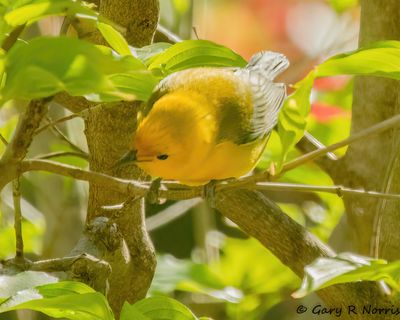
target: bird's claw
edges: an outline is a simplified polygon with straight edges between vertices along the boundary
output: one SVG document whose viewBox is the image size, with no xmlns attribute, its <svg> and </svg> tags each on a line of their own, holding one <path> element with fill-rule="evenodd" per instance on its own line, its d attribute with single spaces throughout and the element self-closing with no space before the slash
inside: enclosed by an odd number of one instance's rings
<svg viewBox="0 0 400 320">
<path fill-rule="evenodd" d="M 206 200 L 208 204 L 211 208 L 215 208 L 216 206 L 215 195 L 216 191 L 215 191 L 218 181 L 216 180 L 211 180 L 210 182 L 203 186 L 203 193 L 202 197 Z"/>
</svg>

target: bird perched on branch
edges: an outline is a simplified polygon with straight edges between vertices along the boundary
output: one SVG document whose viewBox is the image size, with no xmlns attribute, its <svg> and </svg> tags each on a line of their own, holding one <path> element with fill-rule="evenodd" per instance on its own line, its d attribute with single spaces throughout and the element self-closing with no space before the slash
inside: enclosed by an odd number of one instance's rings
<svg viewBox="0 0 400 320">
<path fill-rule="evenodd" d="M 188 185 L 199 185 L 215 180 L 240 177 L 251 171 L 256 165 L 268 140 L 271 131 L 277 122 L 278 114 L 286 95 L 285 85 L 281 83 L 273 83 L 273 79 L 290 65 L 285 55 L 272 52 L 261 52 L 253 56 L 245 68 L 194 68 L 174 73 L 161 81 L 147 104 L 131 145 L 131 150 L 121 159 L 120 163 L 134 162 L 151 176 L 175 180 Z"/>
</svg>

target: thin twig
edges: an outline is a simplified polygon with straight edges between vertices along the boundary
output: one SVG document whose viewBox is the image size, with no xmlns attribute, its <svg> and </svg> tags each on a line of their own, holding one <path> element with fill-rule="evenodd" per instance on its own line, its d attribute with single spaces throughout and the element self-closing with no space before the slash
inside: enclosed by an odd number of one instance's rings
<svg viewBox="0 0 400 320">
<path fill-rule="evenodd" d="M 24 261 L 24 246 L 22 232 L 22 219 L 21 204 L 20 181 L 19 177 L 13 181 L 13 192 L 14 214 L 14 224 L 16 244 L 16 249 L 15 262 L 19 263 Z"/>
<path fill-rule="evenodd" d="M 306 131 L 305 131 L 304 135 L 305 139 L 317 149 L 322 149 L 326 148 L 326 146 L 310 133 Z M 326 155 L 329 159 L 334 161 L 338 160 L 337 156 L 333 153 L 332 152 L 328 152 Z"/>
<path fill-rule="evenodd" d="M 338 167 L 340 170 L 340 162 L 338 157 L 332 151 L 326 155 L 315 159 L 314 162 L 328 174 L 334 178 L 337 173 Z M 316 150 L 317 149 L 321 149 L 327 147 L 323 144 L 313 136 L 306 131 L 304 135 L 301 139 L 296 145 L 296 148 L 302 153 L 300 154 L 305 154 Z M 276 173 L 269 172 L 273 175 Z"/>
<path fill-rule="evenodd" d="M 8 142 L 0 132 L 0 139 L 2 143 L 6 146 L 8 145 Z"/>
<path fill-rule="evenodd" d="M 60 118 L 45 125 L 41 127 L 35 131 L 34 135 L 37 135 L 51 127 L 52 127 L 62 122 L 63 122 L 79 117 L 79 114 L 74 113 L 67 116 Z"/>
<path fill-rule="evenodd" d="M 72 156 L 81 158 L 87 160 L 89 159 L 89 155 L 86 153 L 77 152 L 71 151 L 60 151 L 58 152 L 54 152 L 42 155 L 35 157 L 35 159 L 48 159 L 61 157 Z"/>
<path fill-rule="evenodd" d="M 146 196 L 150 189 L 150 184 L 131 180 L 127 180 L 114 177 L 104 174 L 85 170 L 75 167 L 63 164 L 45 160 L 27 160 L 22 162 L 20 168 L 21 172 L 34 171 L 44 171 L 51 172 L 80 180 L 89 181 L 95 184 L 102 185 L 133 197 L 141 197 Z M 243 183 L 243 180 L 235 180 L 217 183 L 216 188 L 216 192 L 234 188 L 260 189 L 277 190 L 286 190 L 290 187 L 292 191 L 305 192 L 314 191 L 332 193 L 339 195 L 365 196 L 370 197 L 394 200 L 400 200 L 400 195 L 396 194 L 389 194 L 372 191 L 358 190 L 340 186 L 314 186 L 298 184 L 289 184 L 272 182 L 254 183 Z M 161 186 L 159 193 L 160 198 L 175 200 L 185 200 L 203 196 L 203 186 L 191 187 L 181 185 L 175 182 L 164 182 Z"/>
<path fill-rule="evenodd" d="M 194 25 L 192 28 L 192 29 L 195 36 L 198 41 L 200 39 L 198 34 L 197 29 Z"/>
<path fill-rule="evenodd" d="M 358 189 L 351 189 L 346 187 L 340 186 L 320 186 L 300 184 L 285 183 L 271 182 L 259 182 L 254 185 L 254 187 L 249 186 L 249 188 L 253 188 L 259 190 L 282 191 L 307 192 L 321 192 L 335 194 L 341 197 L 346 195 L 353 196 L 365 196 L 373 198 L 377 198 L 389 200 L 400 200 L 400 194 L 395 194 L 383 193 L 374 191 L 370 191 Z"/>
<path fill-rule="evenodd" d="M 203 201 L 203 200 L 197 198 L 195 199 L 184 200 L 173 204 L 155 215 L 147 218 L 146 221 L 147 230 L 150 232 L 155 230 L 179 218 L 188 212 L 192 208 Z"/>
<path fill-rule="evenodd" d="M 56 125 L 53 125 L 49 126 L 50 130 L 56 135 L 58 136 L 71 147 L 71 148 L 80 153 L 85 154 L 86 152 L 84 151 L 78 146 L 71 141 Z M 46 117 L 46 120 L 50 123 L 52 123 L 52 120 L 48 117 Z"/>
<path fill-rule="evenodd" d="M 363 139 L 367 137 L 381 133 L 387 130 L 395 127 L 400 126 L 400 114 L 393 117 L 378 123 L 377 124 L 353 134 L 348 138 L 324 148 L 319 149 L 306 154 L 286 163 L 281 170 L 280 174 L 293 169 L 316 158 L 343 147 L 355 142 Z"/>
<path fill-rule="evenodd" d="M 158 24 L 157 28 L 157 32 L 165 37 L 168 42 L 173 43 L 177 43 L 182 41 L 182 39 L 178 36 L 163 26 L 159 24 Z"/>
</svg>

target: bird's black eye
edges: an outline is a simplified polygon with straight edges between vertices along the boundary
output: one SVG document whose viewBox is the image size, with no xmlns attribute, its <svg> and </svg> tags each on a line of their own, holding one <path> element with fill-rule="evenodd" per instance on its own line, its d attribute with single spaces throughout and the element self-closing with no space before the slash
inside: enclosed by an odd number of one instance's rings
<svg viewBox="0 0 400 320">
<path fill-rule="evenodd" d="M 164 154 L 157 156 L 157 159 L 161 160 L 165 160 L 168 159 L 169 156 L 167 154 Z"/>
</svg>

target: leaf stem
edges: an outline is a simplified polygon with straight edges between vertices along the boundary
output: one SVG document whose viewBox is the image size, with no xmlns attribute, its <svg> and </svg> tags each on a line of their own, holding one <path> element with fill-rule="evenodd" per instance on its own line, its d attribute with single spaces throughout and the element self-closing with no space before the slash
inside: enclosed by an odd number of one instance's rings
<svg viewBox="0 0 400 320">
<path fill-rule="evenodd" d="M 21 34 L 25 28 L 26 24 L 25 24 L 17 26 L 14 30 L 12 30 L 8 36 L 4 41 L 2 45 L 2 49 L 7 52 L 8 51 L 11 49 L 18 39 L 18 38 Z"/>
<path fill-rule="evenodd" d="M 20 181 L 19 177 L 13 181 L 13 192 L 14 214 L 14 224 L 16 244 L 16 252 L 15 259 L 17 263 L 24 263 L 24 246 L 22 232 L 22 217 L 21 204 Z"/>
</svg>

